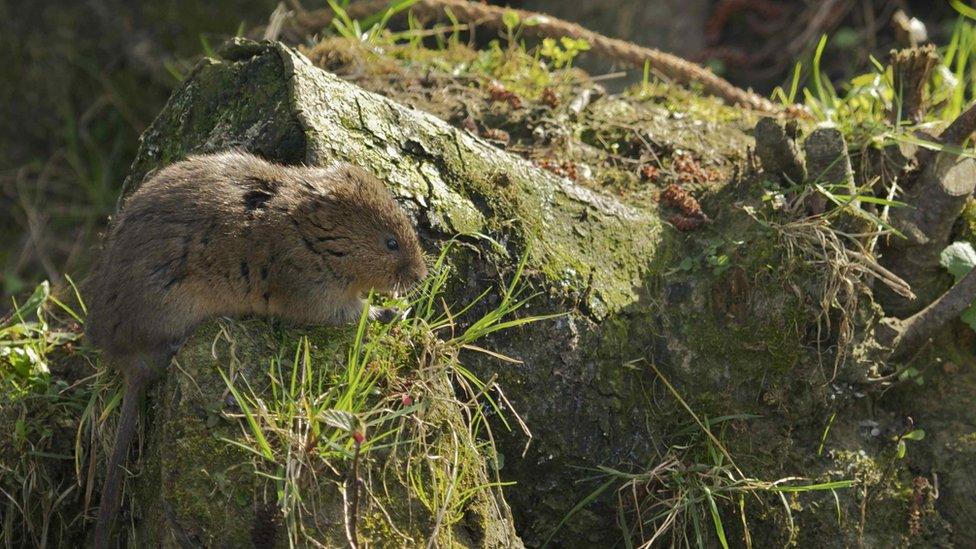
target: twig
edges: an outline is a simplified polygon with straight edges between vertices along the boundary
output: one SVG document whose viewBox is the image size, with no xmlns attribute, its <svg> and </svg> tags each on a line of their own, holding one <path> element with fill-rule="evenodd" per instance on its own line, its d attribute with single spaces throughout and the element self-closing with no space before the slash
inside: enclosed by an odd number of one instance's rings
<svg viewBox="0 0 976 549">
<path fill-rule="evenodd" d="M 869 497 L 867 484 L 866 481 L 862 488 L 862 498 L 860 504 L 860 515 L 857 533 L 857 547 L 864 547 L 863 540 L 863 534 L 866 523 L 867 505 Z"/>
<path fill-rule="evenodd" d="M 937 139 L 938 143 L 949 148 L 957 148 L 961 147 L 976 129 L 976 103 L 972 103 L 965 111 L 952 121 L 948 127 L 941 133 Z M 920 171 L 935 157 L 939 150 L 921 149 L 916 156 L 917 163 Z"/>
<path fill-rule="evenodd" d="M 427 549 L 431 549 L 436 546 L 437 535 L 441 526 L 455 488 L 457 482 L 459 458 L 457 436 L 452 429 L 451 434 L 453 441 L 454 457 L 451 469 L 451 479 L 444 497 L 444 503 L 439 510 L 427 545 Z"/>
<path fill-rule="evenodd" d="M 976 129 L 976 103 L 973 103 L 948 126 L 940 135 L 940 142 L 960 148 Z"/>
<path fill-rule="evenodd" d="M 284 4 L 280 2 L 270 15 L 268 25 L 265 27 L 262 39 L 273 41 L 278 40 L 283 25 L 291 14 Z"/>
<path fill-rule="evenodd" d="M 904 354 L 933 335 L 949 321 L 959 316 L 976 298 L 976 269 L 973 269 L 944 294 L 922 310 L 904 320 L 897 321 L 895 337 L 892 342 L 892 354 L 896 357 Z"/>
<path fill-rule="evenodd" d="M 515 418 L 520 427 L 527 438 L 525 445 L 522 452 L 521 457 L 524 458 L 533 439 L 533 436 L 528 426 L 520 416 L 497 383 L 493 383 L 493 386 L 498 393 L 500 397 Z"/>
<path fill-rule="evenodd" d="M 358 549 L 359 545 L 358 543 L 357 526 L 359 514 L 359 475 L 361 443 L 357 438 L 354 442 L 354 447 L 353 466 L 350 472 L 348 482 L 351 492 L 351 501 L 348 506 L 349 509 L 346 515 L 346 535 L 351 549 Z"/>
<path fill-rule="evenodd" d="M 866 249 L 868 254 L 873 254 L 876 247 L 882 231 L 885 229 L 884 225 L 889 223 L 890 208 L 900 188 L 897 178 L 892 178 L 886 197 L 886 202 L 882 208 L 879 218 L 882 223 L 877 224 L 878 229 L 877 234 L 870 237 Z"/>
<path fill-rule="evenodd" d="M 904 373 L 909 370 L 920 356 L 927 346 L 923 345 L 917 350 L 915 354 L 894 372 L 886 375 L 874 378 L 868 376 L 867 381 L 873 383 L 884 383 L 899 378 Z"/>
<path fill-rule="evenodd" d="M 858 262 L 868 270 L 870 274 L 885 284 L 895 292 L 907 299 L 914 300 L 916 297 L 912 291 L 910 286 L 907 282 L 879 264 L 879 263 L 869 256 L 853 250 L 847 250 L 847 254 L 851 257 L 858 260 Z"/>
</svg>

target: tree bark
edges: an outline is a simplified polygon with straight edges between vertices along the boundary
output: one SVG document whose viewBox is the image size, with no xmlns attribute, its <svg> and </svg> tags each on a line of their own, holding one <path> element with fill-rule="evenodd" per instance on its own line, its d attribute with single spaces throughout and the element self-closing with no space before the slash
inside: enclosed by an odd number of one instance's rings
<svg viewBox="0 0 976 549">
<path fill-rule="evenodd" d="M 976 162 L 947 151 L 938 154 L 922 168 L 917 180 L 902 199 L 909 206 L 892 209 L 891 223 L 904 234 L 905 238 L 890 236 L 882 252 L 882 264 L 910 284 L 918 299 L 910 301 L 883 288 L 878 288 L 878 296 L 887 314 L 903 318 L 917 312 L 937 298 L 948 288 L 951 278 L 939 264 L 939 256 L 949 242 L 953 225 L 976 187 Z"/>
<path fill-rule="evenodd" d="M 926 112 L 926 92 L 932 70 L 939 61 L 934 46 L 929 45 L 924 47 L 899 50 L 892 50 L 890 55 L 893 75 L 893 87 L 900 100 L 900 105 L 896 105 L 891 114 L 891 124 L 901 121 L 905 121 L 916 124 L 921 122 Z"/>
</svg>

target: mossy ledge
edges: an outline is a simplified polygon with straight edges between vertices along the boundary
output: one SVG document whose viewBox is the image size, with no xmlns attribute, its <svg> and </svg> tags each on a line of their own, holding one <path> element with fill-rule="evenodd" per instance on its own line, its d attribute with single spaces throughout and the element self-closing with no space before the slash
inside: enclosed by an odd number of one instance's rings
<svg viewBox="0 0 976 549">
<path fill-rule="evenodd" d="M 449 302 L 465 303 L 511 274 L 524 254 L 529 283 L 540 293 L 531 312 L 568 314 L 515 329 L 485 344 L 522 362 L 512 364 L 473 354 L 462 358 L 482 379 L 495 379 L 533 434 L 531 445 L 517 429 L 498 438 L 502 480 L 516 482 L 504 490 L 505 501 L 472 501 L 470 528 L 440 540 L 446 545 L 489 546 L 519 543 L 508 523 L 508 504 L 521 540 L 538 547 L 574 506 L 596 486 L 587 467 L 605 466 L 626 472 L 651 468 L 675 433 L 687 429 L 690 418 L 664 390 L 647 362 L 657 363 L 694 409 L 704 415 L 753 414 L 761 417 L 731 421 L 723 437 L 742 467 L 755 477 L 774 478 L 796 474 L 837 479 L 836 461 L 813 453 L 835 402 L 824 387 L 821 367 L 808 340 L 818 312 L 802 295 L 805 273 L 799 268 L 788 286 L 780 273 L 793 260 L 778 253 L 777 236 L 731 205 L 748 186 L 720 185 L 710 200 L 721 210 L 707 235 L 721 243 L 702 250 L 702 237 L 684 236 L 662 222 L 656 205 L 638 207 L 548 173 L 426 113 L 413 110 L 355 86 L 313 66 L 307 59 L 285 45 L 235 40 L 195 68 L 145 135 L 124 190 L 131 193 L 151 171 L 193 153 L 240 147 L 280 162 L 322 164 L 343 160 L 365 166 L 386 181 L 417 222 L 425 244 L 432 252 L 457 234 L 461 244 L 449 257 L 457 275 L 450 281 Z M 186 345 L 177 360 L 188 376 L 176 373 L 153 395 L 154 411 L 145 449 L 146 473 L 134 482 L 140 541 L 178 542 L 188 532 L 203 542 L 245 541 L 261 501 L 235 464 L 247 460 L 219 437 L 233 438 L 235 432 L 207 426 L 208 404 L 219 403 L 224 391 L 214 377 L 210 347 L 217 325 L 211 323 Z M 835 521 L 836 510 L 819 503 L 788 521 L 772 506 L 751 526 L 753 539 L 769 542 L 800 538 L 852 540 L 851 521 L 856 521 L 858 499 L 846 492 L 839 494 L 845 523 Z M 564 523 L 553 540 L 565 547 L 605 546 L 620 540 L 614 499 L 608 492 Z M 686 257 L 705 264 L 717 249 L 732 258 L 734 276 L 680 270 Z M 268 324 L 233 323 L 232 328 L 251 347 L 266 339 Z M 387 503 L 396 527 L 412 532 L 414 508 Z M 241 372 L 259 372 L 267 349 L 240 352 Z M 348 332 L 332 331 L 315 340 L 320 352 L 348 339 Z M 908 500 L 898 495 L 874 501 L 897 515 Z M 364 532 L 383 545 L 385 530 L 364 517 Z M 855 451 L 866 447 L 854 436 L 836 444 Z M 890 527 L 868 521 L 867 532 Z M 903 539 L 895 529 L 884 539 Z M 184 397 L 199 391 L 202 401 Z"/>
</svg>

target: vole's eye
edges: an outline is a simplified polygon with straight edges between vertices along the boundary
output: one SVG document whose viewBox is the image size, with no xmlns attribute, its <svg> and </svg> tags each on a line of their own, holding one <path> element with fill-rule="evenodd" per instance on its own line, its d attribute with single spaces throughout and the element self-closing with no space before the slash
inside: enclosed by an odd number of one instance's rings
<svg viewBox="0 0 976 549">
<path fill-rule="evenodd" d="M 399 249 L 399 245 L 398 241 L 394 238 L 391 238 L 387 239 L 386 244 L 387 248 L 392 251 L 395 251 Z"/>
</svg>

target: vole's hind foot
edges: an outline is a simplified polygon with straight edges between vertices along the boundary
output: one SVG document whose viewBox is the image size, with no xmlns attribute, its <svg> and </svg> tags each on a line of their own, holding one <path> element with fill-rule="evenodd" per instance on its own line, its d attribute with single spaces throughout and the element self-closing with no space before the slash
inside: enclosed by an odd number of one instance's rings
<svg viewBox="0 0 976 549">
<path fill-rule="evenodd" d="M 390 324 L 402 317 L 402 310 L 392 307 L 380 307 L 370 306 L 369 318 L 385 324 Z"/>
</svg>

